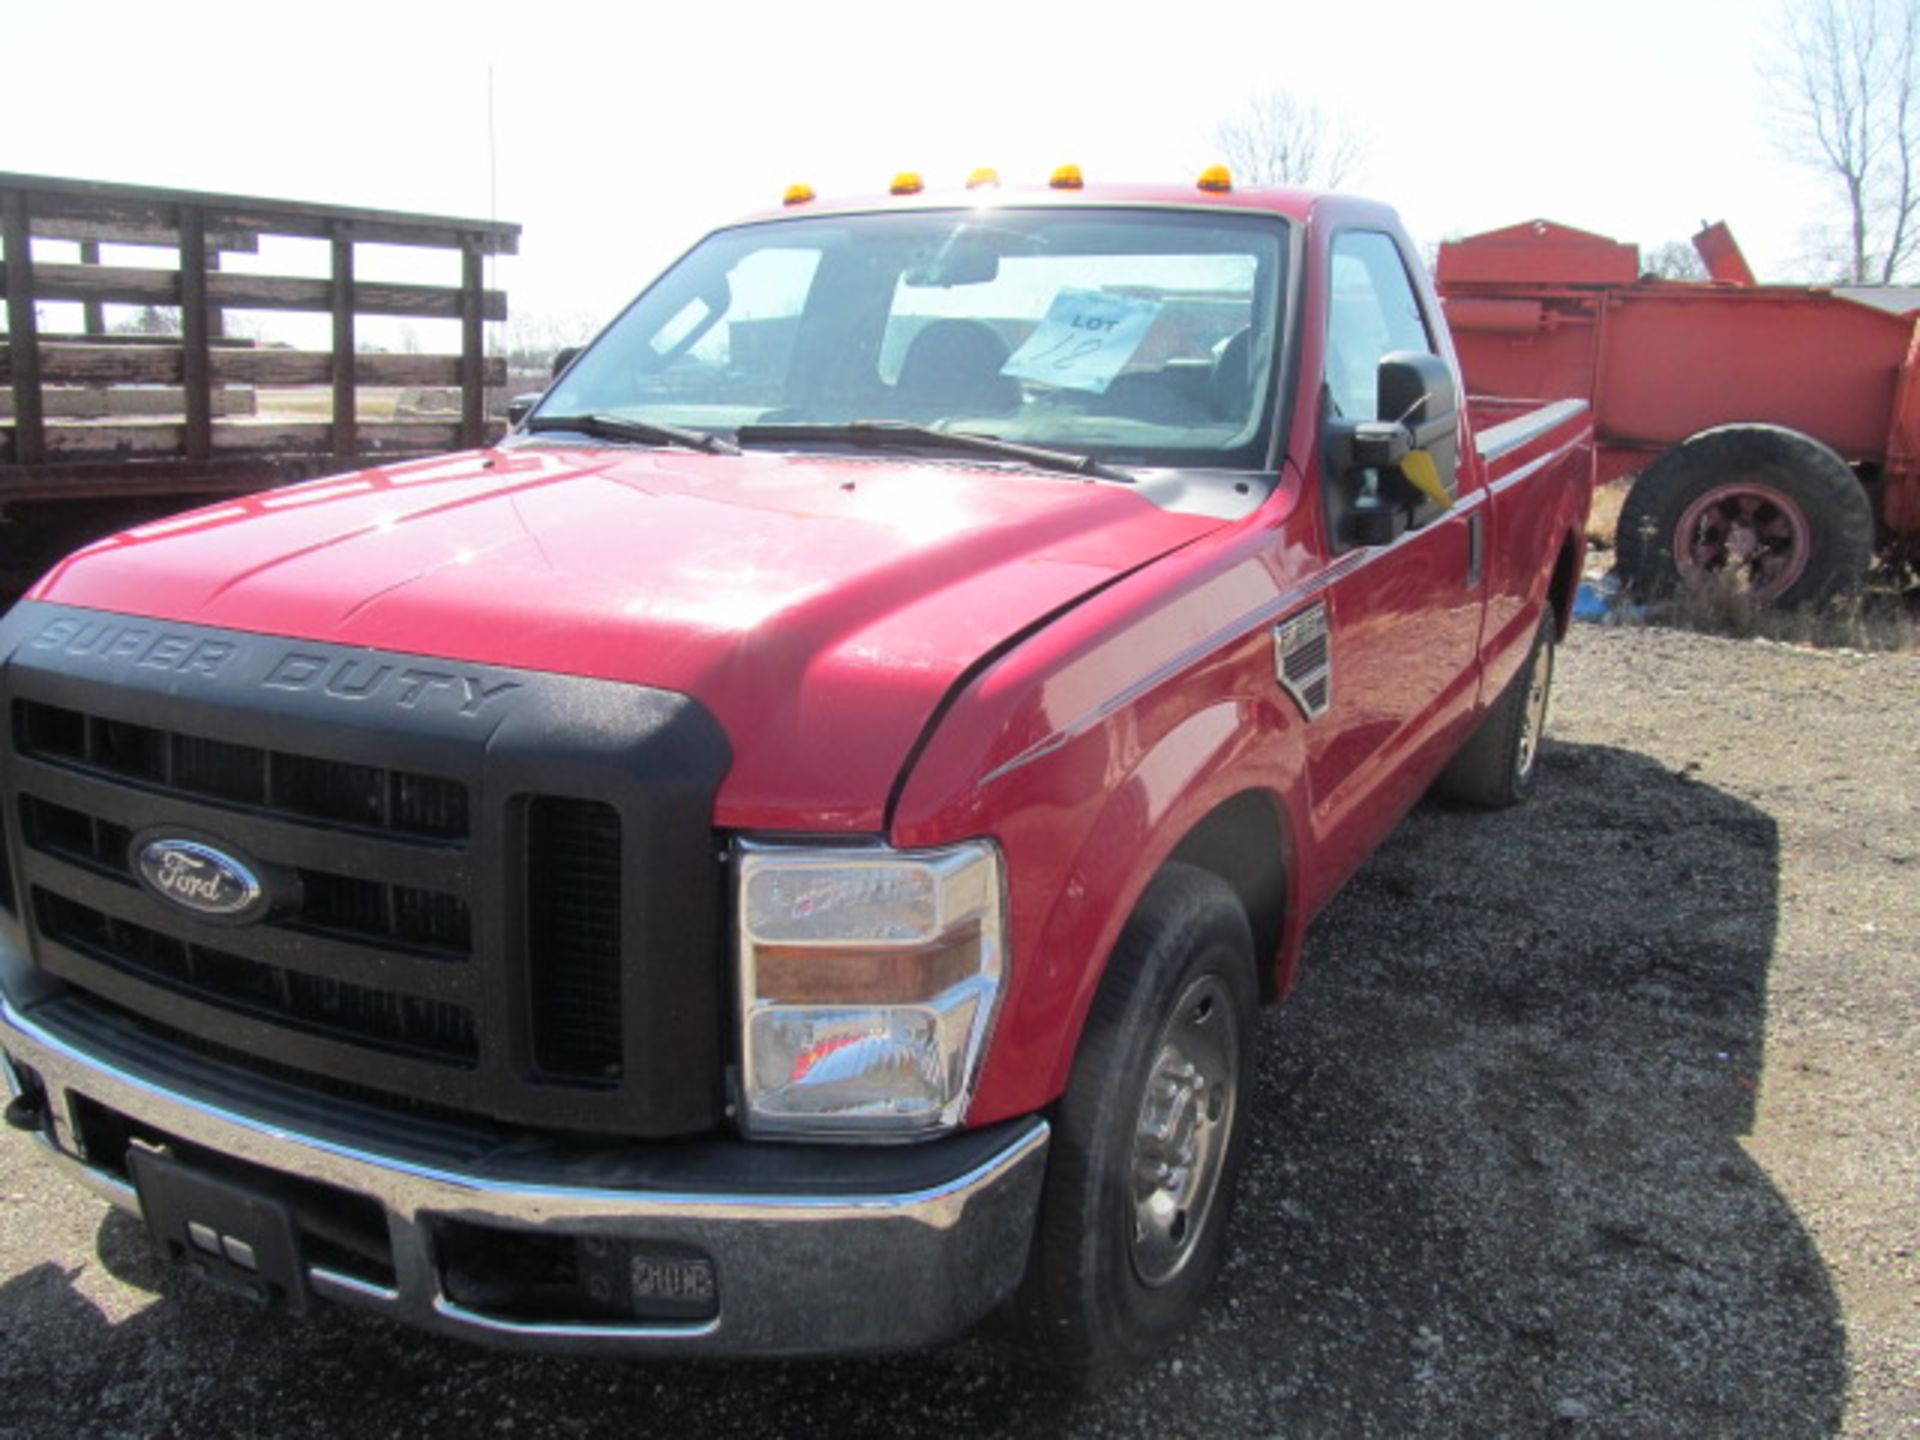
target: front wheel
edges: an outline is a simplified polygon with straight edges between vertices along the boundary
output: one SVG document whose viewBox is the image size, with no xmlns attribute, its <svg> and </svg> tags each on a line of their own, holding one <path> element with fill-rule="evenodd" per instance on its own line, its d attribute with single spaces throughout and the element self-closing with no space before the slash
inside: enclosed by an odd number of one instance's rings
<svg viewBox="0 0 1920 1440">
<path fill-rule="evenodd" d="M 1181 864 L 1169 864 L 1153 882 L 1121 935 L 1094 1003 L 1055 1126 L 1039 1222 L 1019 1305 L 1027 1330 L 1056 1361 L 1087 1369 L 1152 1355 L 1195 1315 L 1224 1259 L 1226 1231 L 1244 1151 L 1257 999 L 1250 927 L 1234 892 L 1214 874 Z"/>
</svg>

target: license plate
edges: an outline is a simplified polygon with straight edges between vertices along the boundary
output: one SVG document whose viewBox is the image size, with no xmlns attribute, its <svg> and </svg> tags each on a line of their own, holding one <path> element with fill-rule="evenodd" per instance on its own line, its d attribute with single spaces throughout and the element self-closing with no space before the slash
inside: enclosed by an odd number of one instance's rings
<svg viewBox="0 0 1920 1440">
<path fill-rule="evenodd" d="M 298 1314 L 306 1309 L 307 1294 L 297 1234 L 290 1208 L 270 1196 L 191 1168 L 167 1154 L 134 1146 L 128 1150 L 128 1162 L 150 1235 L 165 1258 L 182 1264 L 219 1288 L 234 1291 L 260 1304 L 282 1306 Z"/>
<path fill-rule="evenodd" d="M 599 1306 L 624 1317 L 675 1321 L 708 1320 L 717 1312 L 717 1285 L 713 1260 L 691 1247 L 667 1242 L 624 1241 L 583 1236 L 577 1243 L 577 1259 L 585 1292 Z"/>
</svg>

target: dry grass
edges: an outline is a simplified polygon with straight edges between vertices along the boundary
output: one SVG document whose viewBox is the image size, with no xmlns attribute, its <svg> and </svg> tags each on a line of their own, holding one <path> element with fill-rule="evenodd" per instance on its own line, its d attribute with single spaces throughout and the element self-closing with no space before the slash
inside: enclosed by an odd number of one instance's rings
<svg viewBox="0 0 1920 1440">
<path fill-rule="evenodd" d="M 1757 603 L 1746 590 L 1731 583 L 1717 583 L 1650 607 L 1642 618 L 1651 623 L 1741 639 L 1761 638 L 1784 644 L 1903 654 L 1920 654 L 1920 593 L 1891 586 L 1875 587 L 1816 606 L 1785 611 Z"/>
<path fill-rule="evenodd" d="M 259 387 L 256 392 L 259 418 L 297 421 L 331 421 L 333 411 L 331 387 Z M 361 387 L 357 393 L 356 412 L 361 421 L 386 421 L 394 418 L 395 403 L 401 392 L 398 388 L 376 387 Z"/>
<path fill-rule="evenodd" d="M 1591 548 L 1596 551 L 1612 552 L 1619 518 L 1629 491 L 1636 477 L 1627 475 L 1609 482 L 1596 490 L 1586 528 L 1586 532 Z"/>
</svg>

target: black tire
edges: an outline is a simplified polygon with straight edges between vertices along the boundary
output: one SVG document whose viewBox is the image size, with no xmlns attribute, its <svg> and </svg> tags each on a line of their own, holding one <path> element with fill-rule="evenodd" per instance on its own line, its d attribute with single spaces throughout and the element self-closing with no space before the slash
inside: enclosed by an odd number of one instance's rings
<svg viewBox="0 0 1920 1440">
<path fill-rule="evenodd" d="M 1874 559 L 1875 526 L 1869 498 L 1846 462 L 1829 447 L 1801 433 L 1774 425 L 1738 424 L 1703 431 L 1663 454 L 1635 482 L 1621 511 L 1616 539 L 1619 569 L 1631 592 L 1640 601 L 1660 600 L 1717 575 L 1748 585 L 1757 600 L 1783 607 L 1804 606 L 1858 588 L 1865 581 Z M 1758 554 L 1743 557 L 1731 547 L 1686 569 L 1677 558 L 1690 511 L 1717 493 L 1727 495 L 1727 506 L 1749 504 L 1760 523 L 1753 528 Z M 1715 550 L 1712 508 L 1689 527 L 1704 552 Z"/>
<path fill-rule="evenodd" d="M 1538 754 L 1550 703 L 1557 635 L 1554 615 L 1550 609 L 1543 616 L 1527 661 L 1443 773 L 1436 787 L 1446 798 L 1487 809 L 1507 808 L 1524 800 L 1531 792 L 1538 776 Z"/>
<path fill-rule="evenodd" d="M 1170 863 L 1151 884 L 1121 935 L 1095 1000 L 1055 1122 L 1038 1225 L 1017 1307 L 1024 1332 L 1050 1363 L 1088 1372 L 1152 1355 L 1196 1314 L 1222 1263 L 1237 1179 L 1244 1156 L 1257 999 L 1250 926 L 1233 890 L 1209 871 Z M 1206 1196 L 1140 1185 L 1137 1178 L 1164 1165 L 1155 1140 L 1142 1132 L 1151 1081 L 1160 1116 L 1192 1117 L 1187 1156 L 1203 1155 L 1186 1173 L 1196 1177 L 1218 1159 Z M 1169 1054 L 1185 1056 L 1205 1075 L 1207 1062 L 1192 1057 L 1210 1045 L 1229 1047 L 1232 1075 L 1223 1083 L 1187 1090 L 1184 1105 L 1170 1101 Z M 1149 1209 L 1170 1223 L 1135 1227 Z"/>
</svg>

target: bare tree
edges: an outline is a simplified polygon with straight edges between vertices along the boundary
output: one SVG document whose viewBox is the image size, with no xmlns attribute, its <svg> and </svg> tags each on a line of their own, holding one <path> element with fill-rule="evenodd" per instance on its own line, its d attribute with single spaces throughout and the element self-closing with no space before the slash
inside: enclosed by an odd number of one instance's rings
<svg viewBox="0 0 1920 1440">
<path fill-rule="evenodd" d="M 1366 137 L 1342 117 L 1284 91 L 1274 90 L 1251 94 L 1215 126 L 1214 143 L 1237 178 L 1252 184 L 1298 185 L 1335 189 L 1359 176 L 1369 149 Z"/>
<path fill-rule="evenodd" d="M 1709 279 L 1709 271 L 1694 246 L 1687 241 L 1669 240 L 1644 252 L 1641 265 L 1642 273 L 1665 279 L 1695 281 Z"/>
<path fill-rule="evenodd" d="M 157 336 L 176 336 L 182 334 L 182 321 L 180 312 L 177 307 L 146 305 L 110 326 L 115 333 Z"/>
<path fill-rule="evenodd" d="M 1845 241 L 1837 248 L 1841 278 L 1856 284 L 1889 284 L 1908 270 L 1920 252 L 1920 24 L 1920 0 L 1790 0 L 1779 29 L 1780 52 L 1767 72 L 1790 128 L 1781 138 L 1790 156 L 1830 178 L 1847 203 Z"/>
<path fill-rule="evenodd" d="M 604 318 L 583 310 L 516 311 L 504 326 L 504 333 L 490 337 L 490 344 L 496 352 L 504 351 L 513 370 L 546 374 L 560 349 L 581 345 L 592 339 L 599 329 Z"/>
</svg>

